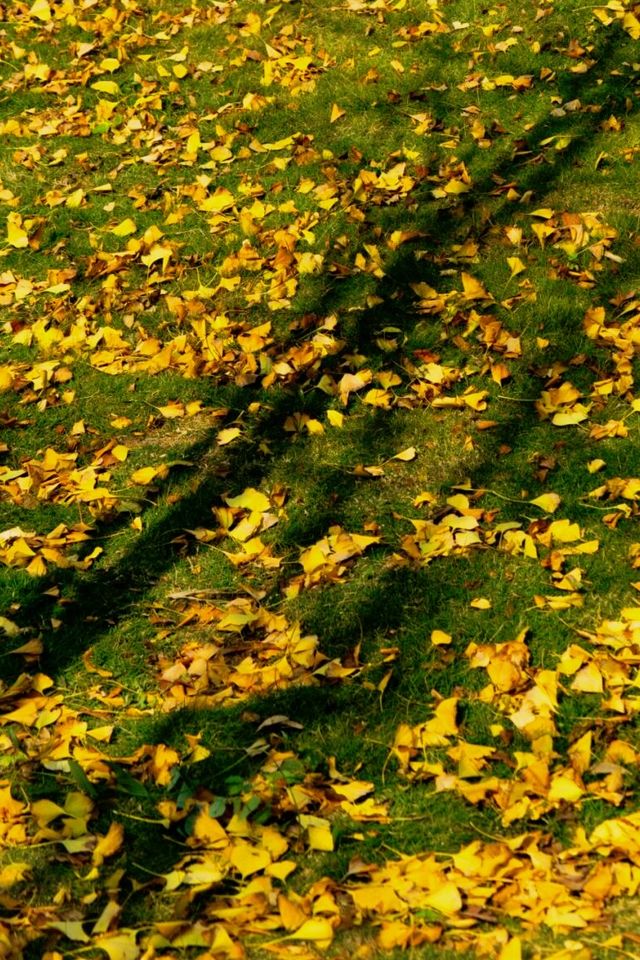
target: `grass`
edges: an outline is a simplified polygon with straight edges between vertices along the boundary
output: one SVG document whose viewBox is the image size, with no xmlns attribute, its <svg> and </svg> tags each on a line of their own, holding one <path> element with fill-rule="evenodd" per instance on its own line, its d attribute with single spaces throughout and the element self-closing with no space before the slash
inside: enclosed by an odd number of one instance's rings
<svg viewBox="0 0 640 960">
<path fill-rule="evenodd" d="M 437 790 L 432 775 L 406 777 L 392 751 L 398 728 L 428 722 L 442 698 L 458 698 L 456 733 L 414 755 L 454 775 L 456 744 L 490 745 L 498 754 L 471 784 L 495 776 L 510 790 L 536 744 L 511 718 L 542 671 L 554 672 L 571 643 L 601 658 L 609 649 L 582 635 L 635 604 L 636 501 L 589 497 L 607 479 L 638 477 L 638 427 L 632 403 L 637 364 L 634 331 L 612 348 L 584 333 L 584 312 L 603 305 L 611 327 L 626 322 L 611 301 L 634 290 L 640 275 L 637 206 L 631 185 L 637 157 L 637 44 L 617 20 L 608 25 L 565 0 L 524 11 L 513 1 L 487 11 L 474 2 L 304 4 L 103 4 L 52 4 L 40 19 L 25 3 L 11 3 L 0 43 L 0 223 L 18 214 L 25 241 L 0 241 L 2 465 L 17 472 L 53 447 L 115 494 L 110 506 L 69 494 L 62 470 L 50 499 L 0 479 L 0 527 L 46 535 L 59 524 L 91 526 L 88 543 L 63 547 L 41 578 L 8 561 L 0 583 L 4 713 L 0 757 L 10 795 L 23 803 L 21 840 L 5 836 L 0 881 L 13 955 L 64 957 L 95 949 L 117 958 L 240 955 L 268 956 L 263 943 L 283 933 L 276 896 L 291 896 L 307 916 L 341 917 L 330 955 L 378 956 L 378 933 L 399 914 L 345 908 L 360 866 L 542 832 L 554 857 L 605 820 L 635 811 L 637 789 L 630 761 L 607 790 L 503 822 L 498 793 L 474 804 L 459 790 Z M 628 948 L 633 928 L 616 900 L 607 921 L 619 942 L 543 916 L 518 926 L 516 909 L 498 911 L 487 896 L 471 929 L 430 907 L 409 909 L 410 923 L 441 923 L 444 940 L 409 948 L 425 960 L 482 951 L 509 960 L 507 939 L 521 934 L 524 957 L 560 956 L 567 935 L 604 960 Z M 563 673 L 549 765 L 552 773 L 571 767 L 569 749 L 590 730 L 593 756 L 583 784 L 597 783 L 617 739 L 637 748 L 634 657 L 624 689 L 609 683 L 601 696 L 574 690 Z M 272 662 L 260 627 L 218 628 L 233 603 L 254 605 L 317 638 L 320 654 L 354 675 L 321 679 L 310 669 L 248 698 L 214 699 L 247 656 L 255 672 Z M 260 854 L 264 825 L 283 838 L 296 870 L 235 917 L 231 910 L 269 879 L 225 863 L 220 881 L 165 879 L 219 854 L 195 837 L 196 819 L 205 809 L 233 839 L 226 855 L 246 841 Z M 252 488 L 271 495 L 273 518 L 258 535 L 278 561 L 232 562 L 241 541 L 219 532 L 226 500 Z M 478 512 L 484 547 L 452 550 L 416 563 L 413 521 L 459 517 L 447 500 L 462 494 Z M 501 549 L 500 523 L 543 533 L 548 521 L 567 517 L 599 549 L 562 557 L 539 544 L 537 559 Z M 520 686 L 489 695 L 487 670 L 470 666 L 468 647 L 512 642 L 526 626 L 529 658 Z M 298 589 L 301 555 L 337 527 L 380 540 Z M 173 711 L 163 671 L 207 644 L 220 647 L 202 696 Z M 536 400 L 568 379 L 592 405 L 586 420 L 562 429 L 538 415 Z M 354 821 L 338 804 L 341 777 L 368 781 L 387 814 Z M 42 820 L 36 801 L 64 802 L 79 792 L 92 803 L 85 821 Z M 580 604 L 555 609 L 541 598 L 568 596 L 553 584 L 574 567 L 582 569 Z M 330 823 L 334 850 L 311 846 L 301 813 Z M 545 223 L 576 228 L 573 245 L 533 233 Z M 119 822 L 125 839 L 101 860 L 95 845 Z M 484 338 L 477 318 L 495 317 L 510 342 Z M 330 877 L 336 908 L 312 907 L 323 878 Z M 554 518 L 529 502 L 550 491 L 562 499 Z M 46 693 L 10 685 L 40 673 L 52 679 Z M 464 273 L 474 277 L 489 296 L 461 297 Z M 617 420 L 624 435 L 594 439 L 592 429 Z M 429 363 L 451 369 L 443 388 L 424 372 Z M 196 402 L 203 411 L 174 417 L 161 408 Z M 246 343 L 250 329 L 271 323 L 262 347 Z M 67 561 L 86 557 L 96 545 L 103 551 L 82 570 Z M 608 853 L 599 846 L 584 861 L 591 872 Z M 343 379 L 364 374 L 371 380 L 346 393 Z M 32 870 L 15 883 L 9 866 L 22 861 Z M 475 409 L 463 402 L 466 389 L 485 392 Z M 191 944 L 178 942 L 170 921 L 191 931 Z M 42 654 L 9 652 L 37 638 Z M 28 700 L 41 719 L 12 716 Z M 433 646 L 434 629 L 451 634 L 451 645 Z M 87 731 L 113 725 L 109 739 L 93 740 Z M 147 484 L 131 480 L 135 470 L 155 469 Z M 129 218 L 136 227 L 128 237 L 112 230 Z M 607 698 L 623 692 L 625 706 L 607 709 Z M 97 919 L 108 902 L 120 905 L 111 919 Z M 386 391 L 378 406 L 365 401 L 371 389 Z M 202 201 L 231 194 L 217 212 Z M 227 444 L 219 432 L 235 426 L 240 435 Z M 612 394 L 591 392 L 612 377 Z M 212 947 L 217 927 L 230 941 Z M 525 268 L 512 277 L 511 256 Z M 35 365 L 51 363 L 45 381 Z"/>
</svg>

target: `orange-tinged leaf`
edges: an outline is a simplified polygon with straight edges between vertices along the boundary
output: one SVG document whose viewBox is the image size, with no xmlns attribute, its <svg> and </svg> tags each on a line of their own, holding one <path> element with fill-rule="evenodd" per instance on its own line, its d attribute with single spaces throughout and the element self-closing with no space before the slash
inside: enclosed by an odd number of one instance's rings
<svg viewBox="0 0 640 960">
<path fill-rule="evenodd" d="M 99 838 L 92 855 L 92 863 L 99 867 L 104 861 L 104 860 L 120 850 L 124 840 L 124 829 L 121 823 L 111 821 L 107 834 Z"/>
<path fill-rule="evenodd" d="M 334 103 L 332 107 L 330 118 L 330 122 L 332 124 L 345 115 L 346 111 Z"/>
<path fill-rule="evenodd" d="M 294 903 L 283 894 L 278 895 L 278 908 L 283 925 L 287 931 L 292 931 L 300 928 L 304 922 L 309 918 L 300 907 Z"/>
</svg>

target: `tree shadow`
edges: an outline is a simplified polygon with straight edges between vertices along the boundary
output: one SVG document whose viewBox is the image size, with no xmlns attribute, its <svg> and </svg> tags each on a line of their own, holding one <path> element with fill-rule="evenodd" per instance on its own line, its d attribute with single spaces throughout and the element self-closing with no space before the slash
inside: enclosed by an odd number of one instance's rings
<svg viewBox="0 0 640 960">
<path fill-rule="evenodd" d="M 417 261 L 414 243 L 401 246 L 376 287 L 383 304 L 349 315 L 348 352 L 385 358 L 376 343 L 376 331 L 382 323 L 391 323 L 409 334 L 416 322 L 415 302 L 407 292 L 408 284 L 422 281 L 436 286 L 442 283 L 440 259 L 452 242 L 472 236 L 482 244 L 490 233 L 512 222 L 516 211 L 527 211 L 494 194 L 497 188 L 514 179 L 521 195 L 532 191 L 540 203 L 555 187 L 566 170 L 579 163 L 583 145 L 599 135 L 601 122 L 608 112 L 624 109 L 629 117 L 638 110 L 637 97 L 628 109 L 626 78 L 610 76 L 602 85 L 595 71 L 563 77 L 560 88 L 563 97 L 598 104 L 601 112 L 577 112 L 545 117 L 533 126 L 515 152 L 506 149 L 477 181 L 472 192 L 458 202 L 434 201 L 428 181 L 417 187 L 404 202 L 375 212 L 385 230 L 411 228 L 422 234 L 418 245 L 427 255 Z M 195 487 L 155 517 L 153 509 L 145 513 L 146 528 L 114 563 L 98 564 L 92 572 L 57 571 L 55 579 L 69 603 L 62 625 L 52 628 L 48 620 L 50 601 L 43 598 L 40 582 L 28 591 L 28 614 L 39 618 L 45 647 L 42 666 L 47 673 L 67 669 L 84 651 L 120 624 L 178 559 L 170 544 L 177 532 L 205 523 L 213 504 L 224 493 L 262 484 L 269 476 L 271 467 L 291 442 L 281 427 L 286 417 L 307 408 L 315 417 L 323 414 L 332 400 L 319 390 L 302 397 L 297 385 L 269 392 L 269 405 L 254 429 L 258 438 L 269 442 L 269 456 L 242 446 L 231 447 L 223 456 L 211 456 L 219 427 L 211 428 L 184 453 L 184 458 L 197 464 Z M 357 615 L 363 634 L 402 629 L 412 603 L 421 591 L 424 603 L 435 611 L 446 588 L 446 574 L 438 575 L 431 568 L 418 572 L 405 569 L 386 572 L 374 581 Z M 484 454 L 474 470 L 473 483 L 478 487 L 490 486 L 499 469 L 494 450 L 500 442 L 509 442 L 516 457 L 539 422 L 531 405 L 512 409 L 484 448 Z M 328 487 L 338 490 L 342 506 L 330 515 L 333 520 L 355 492 L 359 479 L 319 465 L 316 489 L 308 492 L 310 502 L 324 502 Z M 274 693 L 263 700 L 264 711 L 285 707 L 314 716 L 322 693 L 304 688 L 299 692 Z M 342 311 L 349 293 L 346 283 L 327 276 L 322 296 L 311 309 L 320 316 Z M 296 529 L 297 544 L 311 543 L 326 531 L 329 513 L 316 513 Z M 337 622 L 332 636 L 326 638 L 328 655 L 342 651 L 352 638 L 352 622 Z M 383 412 L 374 418 L 378 448 L 393 450 L 394 426 Z M 569 145 L 550 162 L 544 153 L 533 163 L 540 141 L 552 137 L 570 137 Z M 604 65 L 620 39 L 612 31 L 602 37 L 592 56 Z M 621 266 L 615 278 L 604 282 L 610 289 L 635 271 L 636 262 Z M 158 739 L 184 719 L 162 718 L 153 728 Z M 259 383 L 245 389 L 244 410 L 263 392 Z M 329 358 L 322 371 L 340 374 L 344 357 Z M 118 533 L 130 520 L 123 515 L 109 526 L 109 533 Z M 340 586 L 326 592 L 328 606 L 333 604 L 332 591 L 344 589 Z M 282 350 L 296 342 L 294 334 L 282 343 Z M 583 441 L 575 434 L 566 441 L 575 446 Z M 580 320 L 567 317 L 579 334 Z M 6 677 L 14 673 L 5 660 Z M 424 592 L 431 582 L 437 589 Z M 363 224 L 363 236 L 372 225 Z"/>
</svg>

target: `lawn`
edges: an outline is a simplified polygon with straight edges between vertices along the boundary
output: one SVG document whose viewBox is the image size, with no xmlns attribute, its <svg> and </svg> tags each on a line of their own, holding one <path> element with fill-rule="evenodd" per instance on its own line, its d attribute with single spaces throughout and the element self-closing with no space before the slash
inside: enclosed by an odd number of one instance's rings
<svg viewBox="0 0 640 960">
<path fill-rule="evenodd" d="M 340 0 L 334 3 L 247 0 L 7 0 L 0 12 L 0 957 L 12 960 L 344 959 L 489 957 L 498 960 L 608 960 L 638 956 L 640 865 L 640 535 L 640 393 L 634 396 L 640 346 L 640 4 L 453 0 Z"/>
</svg>

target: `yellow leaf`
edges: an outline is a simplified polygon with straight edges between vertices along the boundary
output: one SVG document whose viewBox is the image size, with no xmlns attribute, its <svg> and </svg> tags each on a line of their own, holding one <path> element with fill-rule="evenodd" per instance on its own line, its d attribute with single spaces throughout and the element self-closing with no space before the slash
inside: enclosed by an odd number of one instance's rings
<svg viewBox="0 0 640 960">
<path fill-rule="evenodd" d="M 471 188 L 470 185 L 461 180 L 456 179 L 452 179 L 447 181 L 443 189 L 445 194 L 452 195 L 458 195 L 464 193 L 469 192 Z"/>
<path fill-rule="evenodd" d="M 511 276 L 512 278 L 525 271 L 526 267 L 520 258 L 516 257 L 507 257 L 507 263 L 511 271 Z"/>
<path fill-rule="evenodd" d="M 156 469 L 150 466 L 140 468 L 133 473 L 130 478 L 132 483 L 140 485 L 146 485 L 152 482 L 156 475 Z"/>
<path fill-rule="evenodd" d="M 414 460 L 416 456 L 416 448 L 412 446 L 403 450 L 391 457 L 392 460 L 398 460 L 402 461 L 407 462 Z"/>
<path fill-rule="evenodd" d="M 334 848 L 334 842 L 329 821 L 323 818 L 315 816 L 300 814 L 299 819 L 300 825 L 307 830 L 307 836 L 310 849 L 331 852 Z"/>
<path fill-rule="evenodd" d="M 443 645 L 447 645 L 451 643 L 452 639 L 451 635 L 439 629 L 434 629 L 431 634 L 431 643 L 436 646 Z"/>
<path fill-rule="evenodd" d="M 121 848 L 124 838 L 124 829 L 121 823 L 112 821 L 109 827 L 107 834 L 99 838 L 92 855 L 92 863 L 97 866 L 100 866 L 106 858 L 111 856 Z"/>
<path fill-rule="evenodd" d="M 472 300 L 489 298 L 489 295 L 481 283 L 474 277 L 466 272 L 462 272 L 461 276 L 463 287 L 463 291 L 465 299 Z"/>
<path fill-rule="evenodd" d="M 264 513 L 271 509 L 271 503 L 268 497 L 263 493 L 253 488 L 247 488 L 239 495 L 235 497 L 223 497 L 229 507 L 237 507 L 246 509 L 252 512 Z"/>
<path fill-rule="evenodd" d="M 491 601 L 485 598 L 474 598 L 470 603 L 470 607 L 476 609 L 483 610 L 490 609 L 492 605 Z"/>
<path fill-rule="evenodd" d="M 333 427 L 342 428 L 344 421 L 344 415 L 338 411 L 331 409 L 327 410 L 327 418 L 329 422 Z"/>
<path fill-rule="evenodd" d="M 14 622 L 3 616 L 0 616 L 0 629 L 8 636 L 13 638 L 20 634 L 20 629 Z"/>
<path fill-rule="evenodd" d="M 68 195 L 65 201 L 65 205 L 69 208 L 74 209 L 80 207 L 85 196 L 85 191 L 81 188 L 77 189 Z"/>
<path fill-rule="evenodd" d="M 234 197 L 227 188 L 218 187 L 212 196 L 207 197 L 199 206 L 199 209 L 208 212 L 213 212 L 218 213 L 233 206 L 234 202 Z"/>
<path fill-rule="evenodd" d="M 306 920 L 307 916 L 300 907 L 295 904 L 281 893 L 278 897 L 278 908 L 283 925 L 287 931 L 292 931 L 298 929 Z"/>
<path fill-rule="evenodd" d="M 452 916 L 459 912 L 462 908 L 462 900 L 458 888 L 452 882 L 445 882 L 438 886 L 436 890 L 425 897 L 422 903 L 426 906 L 430 907 L 447 916 Z"/>
<path fill-rule="evenodd" d="M 514 936 L 502 948 L 499 955 L 498 960 L 521 960 L 522 955 L 521 942 L 520 937 Z"/>
<path fill-rule="evenodd" d="M 126 218 L 111 230 L 111 233 L 119 237 L 126 237 L 136 232 L 137 227 L 134 221 L 130 218 Z"/>
<path fill-rule="evenodd" d="M 565 543 L 574 541 L 580 539 L 580 526 L 576 523 L 572 523 L 567 519 L 563 519 L 552 522 L 548 529 L 548 533 L 554 541 Z"/>
<path fill-rule="evenodd" d="M 606 462 L 600 458 L 596 458 L 588 462 L 587 465 L 588 472 L 591 474 L 598 472 L 606 466 Z"/>
<path fill-rule="evenodd" d="M 537 217 L 543 219 L 549 219 L 553 217 L 555 212 L 552 208 L 539 208 L 528 215 L 532 217 Z"/>
<path fill-rule="evenodd" d="M 117 444 L 112 448 L 111 453 L 119 462 L 123 462 L 127 459 L 129 451 L 128 447 L 121 444 Z"/>
<path fill-rule="evenodd" d="M 20 646 L 10 651 L 13 654 L 37 656 L 42 655 L 44 648 L 43 642 L 41 638 L 33 638 Z"/>
<path fill-rule="evenodd" d="M 546 493 L 530 501 L 530 503 L 537 506 L 546 513 L 553 513 L 558 507 L 561 501 L 561 499 L 559 495 L 555 493 Z"/>
<path fill-rule="evenodd" d="M 271 863 L 271 857 L 266 850 L 253 847 L 246 843 L 240 843 L 232 849 L 230 856 L 230 861 L 232 865 L 244 878 L 263 869 Z"/>
<path fill-rule="evenodd" d="M 240 427 L 231 427 L 220 430 L 217 435 L 216 440 L 218 445 L 222 446 L 230 443 L 239 437 L 241 433 Z"/>
<path fill-rule="evenodd" d="M 332 124 L 342 117 L 346 114 L 346 110 L 342 109 L 335 102 L 332 107 L 330 118 L 330 122 Z"/>
<path fill-rule="evenodd" d="M 566 411 L 560 411 L 554 414 L 552 421 L 553 425 L 560 426 L 570 426 L 575 425 L 587 419 L 588 413 L 587 409 L 581 404 L 576 404 L 572 410 Z"/>
<path fill-rule="evenodd" d="M 163 406 L 158 407 L 159 412 L 167 419 L 173 419 L 183 417 L 185 414 L 185 408 L 182 403 L 175 401 Z"/>
<path fill-rule="evenodd" d="M 48 928 L 57 930 L 63 933 L 69 939 L 78 942 L 88 942 L 91 940 L 84 930 L 80 921 L 56 921 L 48 924 Z"/>
<path fill-rule="evenodd" d="M 573 778 L 567 775 L 560 774 L 556 774 L 552 779 L 548 795 L 549 801 L 553 803 L 560 801 L 571 803 L 575 803 L 583 794 L 583 789 L 577 784 Z"/>
<path fill-rule="evenodd" d="M 322 918 L 310 918 L 304 923 L 294 932 L 288 935 L 287 939 L 298 940 L 307 940 L 315 942 L 321 948 L 330 944 L 333 938 L 333 928 L 329 920 Z"/>
<path fill-rule="evenodd" d="M 602 693 L 604 688 L 603 683 L 603 677 L 601 671 L 595 663 L 590 662 L 577 672 L 571 685 L 571 689 L 581 692 L 590 693 Z"/>
<path fill-rule="evenodd" d="M 10 212 L 7 217 L 7 240 L 10 245 L 16 248 L 24 248 L 28 246 L 28 235 L 22 226 L 22 219 L 21 215 L 15 212 Z"/>
<path fill-rule="evenodd" d="M 110 960 L 136 960 L 140 955 L 140 949 L 136 942 L 136 930 L 129 930 L 121 929 L 112 933 L 106 933 L 93 938 L 93 945 L 97 948 L 103 950 L 108 956 Z"/>
<path fill-rule="evenodd" d="M 7 890 L 16 883 L 20 882 L 28 876 L 31 870 L 31 865 L 25 862 L 14 862 L 9 864 L 0 870 L 0 890 Z"/>
<path fill-rule="evenodd" d="M 623 18 L 622 25 L 626 32 L 635 40 L 640 39 L 640 22 L 633 12 L 627 12 Z"/>
<path fill-rule="evenodd" d="M 91 87 L 99 92 L 114 96 L 118 96 L 120 93 L 119 85 L 114 81 L 110 80 L 100 80 L 91 84 Z"/>
<path fill-rule="evenodd" d="M 51 11 L 48 0 L 35 0 L 29 11 L 29 15 L 44 22 L 49 22 L 52 18 Z"/>
</svg>

